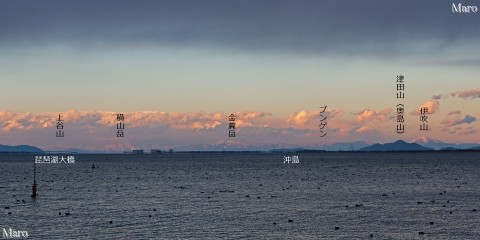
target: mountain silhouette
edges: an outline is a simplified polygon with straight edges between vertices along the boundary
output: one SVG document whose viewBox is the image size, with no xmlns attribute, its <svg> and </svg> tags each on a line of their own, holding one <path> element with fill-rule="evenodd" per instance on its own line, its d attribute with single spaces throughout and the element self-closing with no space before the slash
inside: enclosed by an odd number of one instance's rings
<svg viewBox="0 0 480 240">
<path fill-rule="evenodd" d="M 27 145 L 11 146 L 5 145 L 1 145 L 0 143 L 0 152 L 22 152 L 35 153 L 44 152 L 44 151 L 36 147 Z"/>
<path fill-rule="evenodd" d="M 360 149 L 360 151 L 425 151 L 434 150 L 431 148 L 424 147 L 416 143 L 408 143 L 402 140 L 398 140 L 398 141 L 392 143 L 380 144 L 376 144 Z"/>
<path fill-rule="evenodd" d="M 477 145 L 479 144 L 469 143 L 453 143 L 443 142 L 439 140 L 426 137 L 421 137 L 413 140 L 412 143 L 416 143 L 428 148 L 432 148 L 438 150 L 449 150 L 449 148 L 462 149 L 467 149 L 475 147 L 479 146 Z"/>
</svg>

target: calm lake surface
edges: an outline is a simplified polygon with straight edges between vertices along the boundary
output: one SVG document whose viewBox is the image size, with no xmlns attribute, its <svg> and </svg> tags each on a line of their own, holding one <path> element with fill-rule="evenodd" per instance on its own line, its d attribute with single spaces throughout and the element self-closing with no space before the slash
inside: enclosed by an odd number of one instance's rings
<svg viewBox="0 0 480 240">
<path fill-rule="evenodd" d="M 33 162 L 36 155 L 0 154 L 0 229 L 28 231 L 29 239 L 463 239 L 480 239 L 480 154 L 472 152 L 431 153 L 299 153 L 295 154 L 229 153 L 142 155 L 89 155 L 75 154 L 75 163 L 37 164 L 38 197 L 34 199 L 30 197 L 33 180 Z M 296 164 L 284 164 L 283 157 L 297 155 L 300 161 Z M 54 154 L 53 156 L 70 156 L 73 154 Z"/>
</svg>

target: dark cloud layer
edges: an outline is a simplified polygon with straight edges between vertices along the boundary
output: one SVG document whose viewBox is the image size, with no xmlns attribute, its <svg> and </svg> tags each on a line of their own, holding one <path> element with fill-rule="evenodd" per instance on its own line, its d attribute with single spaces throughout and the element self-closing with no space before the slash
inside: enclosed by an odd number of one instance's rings
<svg viewBox="0 0 480 240">
<path fill-rule="evenodd" d="M 469 124 L 473 123 L 477 121 L 476 117 L 470 115 L 466 115 L 466 116 L 462 118 L 450 119 L 446 119 L 442 121 L 442 125 L 443 124 L 448 127 L 450 127 L 463 124 Z"/>
<path fill-rule="evenodd" d="M 440 52 L 455 48 L 460 44 L 468 44 L 477 43 L 480 39 L 480 25 L 478 21 L 480 14 L 452 14 L 451 9 L 452 1 L 440 0 L 436 1 L 416 0 L 387 1 L 379 0 L 284 1 L 251 0 L 237 1 L 190 0 L 154 1 L 147 0 L 133 1 L 90 0 L 78 1 L 65 0 L 59 1 L 19 1 L 0 1 L 0 45 L 5 47 L 26 45 L 63 44 L 85 47 L 101 45 L 116 46 L 145 45 L 219 47 L 253 51 L 261 50 L 270 51 L 290 51 L 317 54 L 327 53 L 344 54 L 396 54 L 404 52 Z M 480 4 L 478 1 L 463 1 L 464 4 Z"/>
</svg>

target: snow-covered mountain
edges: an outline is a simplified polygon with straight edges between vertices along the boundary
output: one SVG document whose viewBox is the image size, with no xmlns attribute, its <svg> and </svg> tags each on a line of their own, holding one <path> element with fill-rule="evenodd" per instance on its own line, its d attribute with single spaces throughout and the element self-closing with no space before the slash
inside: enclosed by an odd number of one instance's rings
<svg viewBox="0 0 480 240">
<path fill-rule="evenodd" d="M 467 149 L 479 146 L 480 144 L 462 143 L 447 143 L 439 140 L 433 139 L 426 137 L 421 137 L 413 140 L 412 142 L 415 143 L 419 144 L 425 147 L 432 148 L 437 150 L 447 148 Z"/>
</svg>

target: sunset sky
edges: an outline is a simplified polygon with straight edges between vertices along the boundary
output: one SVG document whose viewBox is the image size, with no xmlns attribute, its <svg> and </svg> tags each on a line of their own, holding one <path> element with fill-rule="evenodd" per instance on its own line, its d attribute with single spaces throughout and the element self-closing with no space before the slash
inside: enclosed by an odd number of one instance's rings
<svg viewBox="0 0 480 240">
<path fill-rule="evenodd" d="M 266 144 L 319 145 L 341 142 L 363 141 L 384 143 L 402 139 L 408 141 L 423 137 L 458 143 L 480 143 L 480 13 L 452 13 L 452 1 L 382 1 L 378 0 L 312 1 L 279 1 L 263 0 L 229 1 L 189 0 L 161 1 L 0 1 L 0 144 L 14 145 L 27 144 L 51 150 L 70 148 L 89 149 L 114 148 L 119 145 L 135 148 L 171 148 L 231 141 L 240 144 Z M 396 107 L 397 103 L 404 103 L 406 133 L 396 134 Z M 420 117 L 417 109 L 422 106 L 429 106 L 428 123 L 430 131 L 419 131 Z M 116 138 L 116 112 L 125 114 L 125 138 Z M 55 138 L 56 117 L 60 112 L 65 118 L 65 138 Z M 396 99 L 396 75 L 405 75 L 405 99 Z M 228 116 L 231 112 L 236 114 L 237 138 L 228 138 Z M 325 137 L 320 137 L 320 107 L 327 105 Z M 480 1 L 462 1 L 464 5 L 480 5 Z"/>
</svg>

